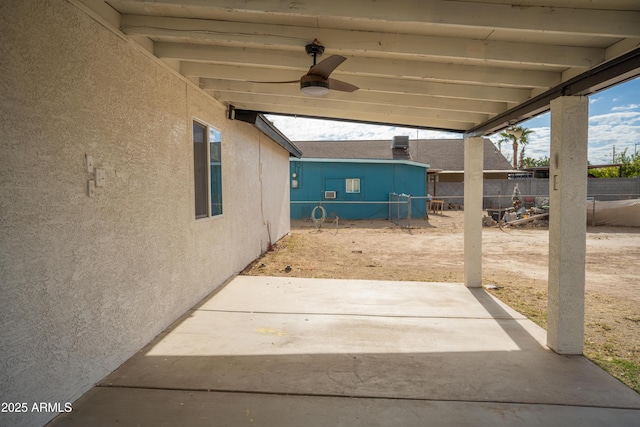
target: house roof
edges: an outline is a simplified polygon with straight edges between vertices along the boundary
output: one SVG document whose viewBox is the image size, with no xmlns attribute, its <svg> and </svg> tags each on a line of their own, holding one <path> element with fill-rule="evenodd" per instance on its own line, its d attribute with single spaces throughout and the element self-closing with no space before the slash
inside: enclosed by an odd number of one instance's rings
<svg viewBox="0 0 640 427">
<path fill-rule="evenodd" d="M 302 158 L 358 159 L 367 159 L 390 160 L 398 159 L 397 150 L 392 149 L 392 140 L 364 140 L 362 141 L 296 141 L 296 145 L 302 152 Z M 464 139 L 419 139 L 409 141 L 409 155 L 407 160 L 424 164 L 429 164 L 431 169 L 435 169 L 447 171 L 464 171 Z M 484 138 L 484 170 L 501 171 L 513 171 L 512 167 L 505 157 L 501 154 L 489 139 Z"/>
<path fill-rule="evenodd" d="M 311 163 L 316 162 L 344 163 L 355 164 L 401 164 L 423 168 L 429 169 L 430 165 L 429 164 L 421 163 L 405 160 L 398 160 L 376 159 L 353 159 L 331 158 L 298 158 L 294 159 L 291 159 L 291 161 L 300 162 L 307 162 Z"/>
</svg>

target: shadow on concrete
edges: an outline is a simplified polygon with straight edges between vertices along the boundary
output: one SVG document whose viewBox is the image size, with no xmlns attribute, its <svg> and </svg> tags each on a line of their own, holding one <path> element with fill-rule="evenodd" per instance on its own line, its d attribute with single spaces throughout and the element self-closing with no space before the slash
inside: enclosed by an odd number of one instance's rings
<svg viewBox="0 0 640 427">
<path fill-rule="evenodd" d="M 74 404 L 72 413 L 63 415 L 53 422 L 53 426 L 120 425 L 279 425 L 389 425 L 473 425 L 614 425 L 634 425 L 640 412 L 640 398 L 584 358 L 560 356 L 549 351 L 539 354 L 523 351 L 508 352 L 373 354 L 317 354 L 230 356 L 136 356 Z"/>
<path fill-rule="evenodd" d="M 467 288 L 471 294 L 487 311 L 494 319 L 514 319 L 512 315 L 499 304 L 497 303 L 496 299 L 482 288 Z M 533 337 L 518 323 L 508 323 L 509 327 L 503 327 L 503 330 L 508 334 L 512 341 L 516 343 L 521 349 L 527 349 L 532 347 L 530 346 L 538 346 L 543 347 L 538 340 Z M 506 324 L 499 322 L 497 323 L 501 326 Z"/>
</svg>

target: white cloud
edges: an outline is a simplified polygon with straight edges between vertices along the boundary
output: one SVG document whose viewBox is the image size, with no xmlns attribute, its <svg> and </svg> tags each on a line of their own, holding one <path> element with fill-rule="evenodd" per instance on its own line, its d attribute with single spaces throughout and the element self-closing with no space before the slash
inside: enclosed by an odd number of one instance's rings
<svg viewBox="0 0 640 427">
<path fill-rule="evenodd" d="M 550 127 L 539 127 L 530 129 L 534 131 L 534 133 L 529 135 L 529 142 L 525 149 L 525 153 L 527 157 L 538 158 L 549 157 L 550 153 Z"/>
<path fill-rule="evenodd" d="M 614 145 L 616 156 L 626 149 L 628 154 L 635 153 L 637 143 L 640 147 L 640 112 L 624 112 L 599 115 L 590 118 L 588 133 L 588 159 L 593 164 L 604 164 L 612 162 Z M 550 153 L 550 127 L 531 127 L 534 133 L 530 135 L 529 143 L 525 149 L 525 156 L 533 158 L 549 157 Z M 502 151 L 506 158 L 512 158 L 512 149 L 510 145 L 506 148 L 503 144 Z M 490 137 L 496 146 L 500 135 Z"/>
<path fill-rule="evenodd" d="M 617 125 L 627 126 L 635 124 L 640 124 L 640 112 L 630 111 L 624 111 L 620 112 L 615 112 L 604 114 L 596 115 L 589 118 L 589 125 L 600 125 L 619 126 Z"/>
<path fill-rule="evenodd" d="M 628 105 L 620 106 L 616 106 L 611 109 L 613 111 L 627 111 L 631 110 L 640 109 L 640 104 L 630 104 Z"/>
<path fill-rule="evenodd" d="M 450 133 L 437 131 L 409 128 L 398 126 L 392 126 L 372 125 L 341 121 L 336 121 L 273 115 L 268 115 L 269 120 L 292 141 L 352 140 L 378 140 L 391 139 L 397 135 L 407 135 L 414 139 L 431 139 L 462 138 L 461 134 Z"/>
<path fill-rule="evenodd" d="M 268 117 L 291 141 L 326 140 L 390 140 L 397 135 L 408 135 L 413 139 L 462 138 L 461 134 L 415 129 L 398 126 L 389 126 L 371 125 L 347 122 L 269 115 Z M 593 164 L 611 163 L 614 144 L 618 155 L 626 148 L 630 154 L 636 152 L 636 144 L 640 144 L 640 111 L 630 111 L 640 108 L 640 104 L 629 104 L 625 106 L 613 107 L 609 113 L 596 115 L 589 118 L 589 161 Z M 547 157 L 550 153 L 550 126 L 540 126 L 528 128 L 534 131 L 530 136 L 530 141 L 525 150 L 525 155 L 534 158 Z M 512 158 L 512 146 L 503 146 L 502 151 L 506 158 Z M 494 135 L 490 137 L 496 146 L 500 135 Z M 597 98 L 591 102 L 598 102 Z"/>
<path fill-rule="evenodd" d="M 636 143 L 640 142 L 640 112 L 623 111 L 599 115 L 591 117 L 589 121 L 589 158 L 592 163 L 610 163 L 613 159 L 613 148 L 615 145 L 615 151 L 618 155 L 626 149 L 630 152 L 634 152 L 636 148 Z"/>
</svg>

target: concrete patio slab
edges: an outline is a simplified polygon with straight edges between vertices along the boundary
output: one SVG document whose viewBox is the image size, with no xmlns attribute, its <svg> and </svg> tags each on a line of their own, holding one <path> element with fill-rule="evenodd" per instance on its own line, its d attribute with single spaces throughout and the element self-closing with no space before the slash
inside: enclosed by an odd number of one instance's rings
<svg viewBox="0 0 640 427">
<path fill-rule="evenodd" d="M 491 297 L 487 292 L 461 292 L 458 284 L 450 283 L 355 280 L 292 278 L 284 277 L 238 276 L 233 281 L 233 286 L 226 286 L 212 298 L 206 300 L 197 308 L 201 310 L 217 310 L 265 312 L 273 313 L 342 314 L 363 314 L 369 316 L 401 316 L 526 319 L 521 314 Z"/>
<path fill-rule="evenodd" d="M 563 406 L 559 405 L 541 405 L 388 399 L 350 398 L 217 392 L 199 392 L 164 390 L 95 388 L 76 403 L 73 412 L 55 422 L 56 426 L 152 426 L 227 427 L 248 426 L 363 427 L 488 426 L 549 427 L 585 426 L 637 426 L 638 410 Z"/>
<path fill-rule="evenodd" d="M 70 413 L 55 419 L 53 425 L 103 425 L 117 422 L 121 425 L 364 425 L 636 425 L 640 417 L 640 396 L 581 356 L 560 356 L 544 346 L 546 332 L 481 289 L 468 289 L 463 284 L 283 278 L 238 276 L 187 314 L 77 402 Z"/>
</svg>

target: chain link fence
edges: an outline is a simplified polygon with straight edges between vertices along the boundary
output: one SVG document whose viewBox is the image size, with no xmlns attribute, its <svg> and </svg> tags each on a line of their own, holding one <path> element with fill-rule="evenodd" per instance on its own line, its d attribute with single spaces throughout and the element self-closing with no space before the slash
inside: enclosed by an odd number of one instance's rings
<svg viewBox="0 0 640 427">
<path fill-rule="evenodd" d="M 411 196 L 406 194 L 389 193 L 389 220 L 401 227 L 410 228 L 411 224 Z"/>
</svg>

